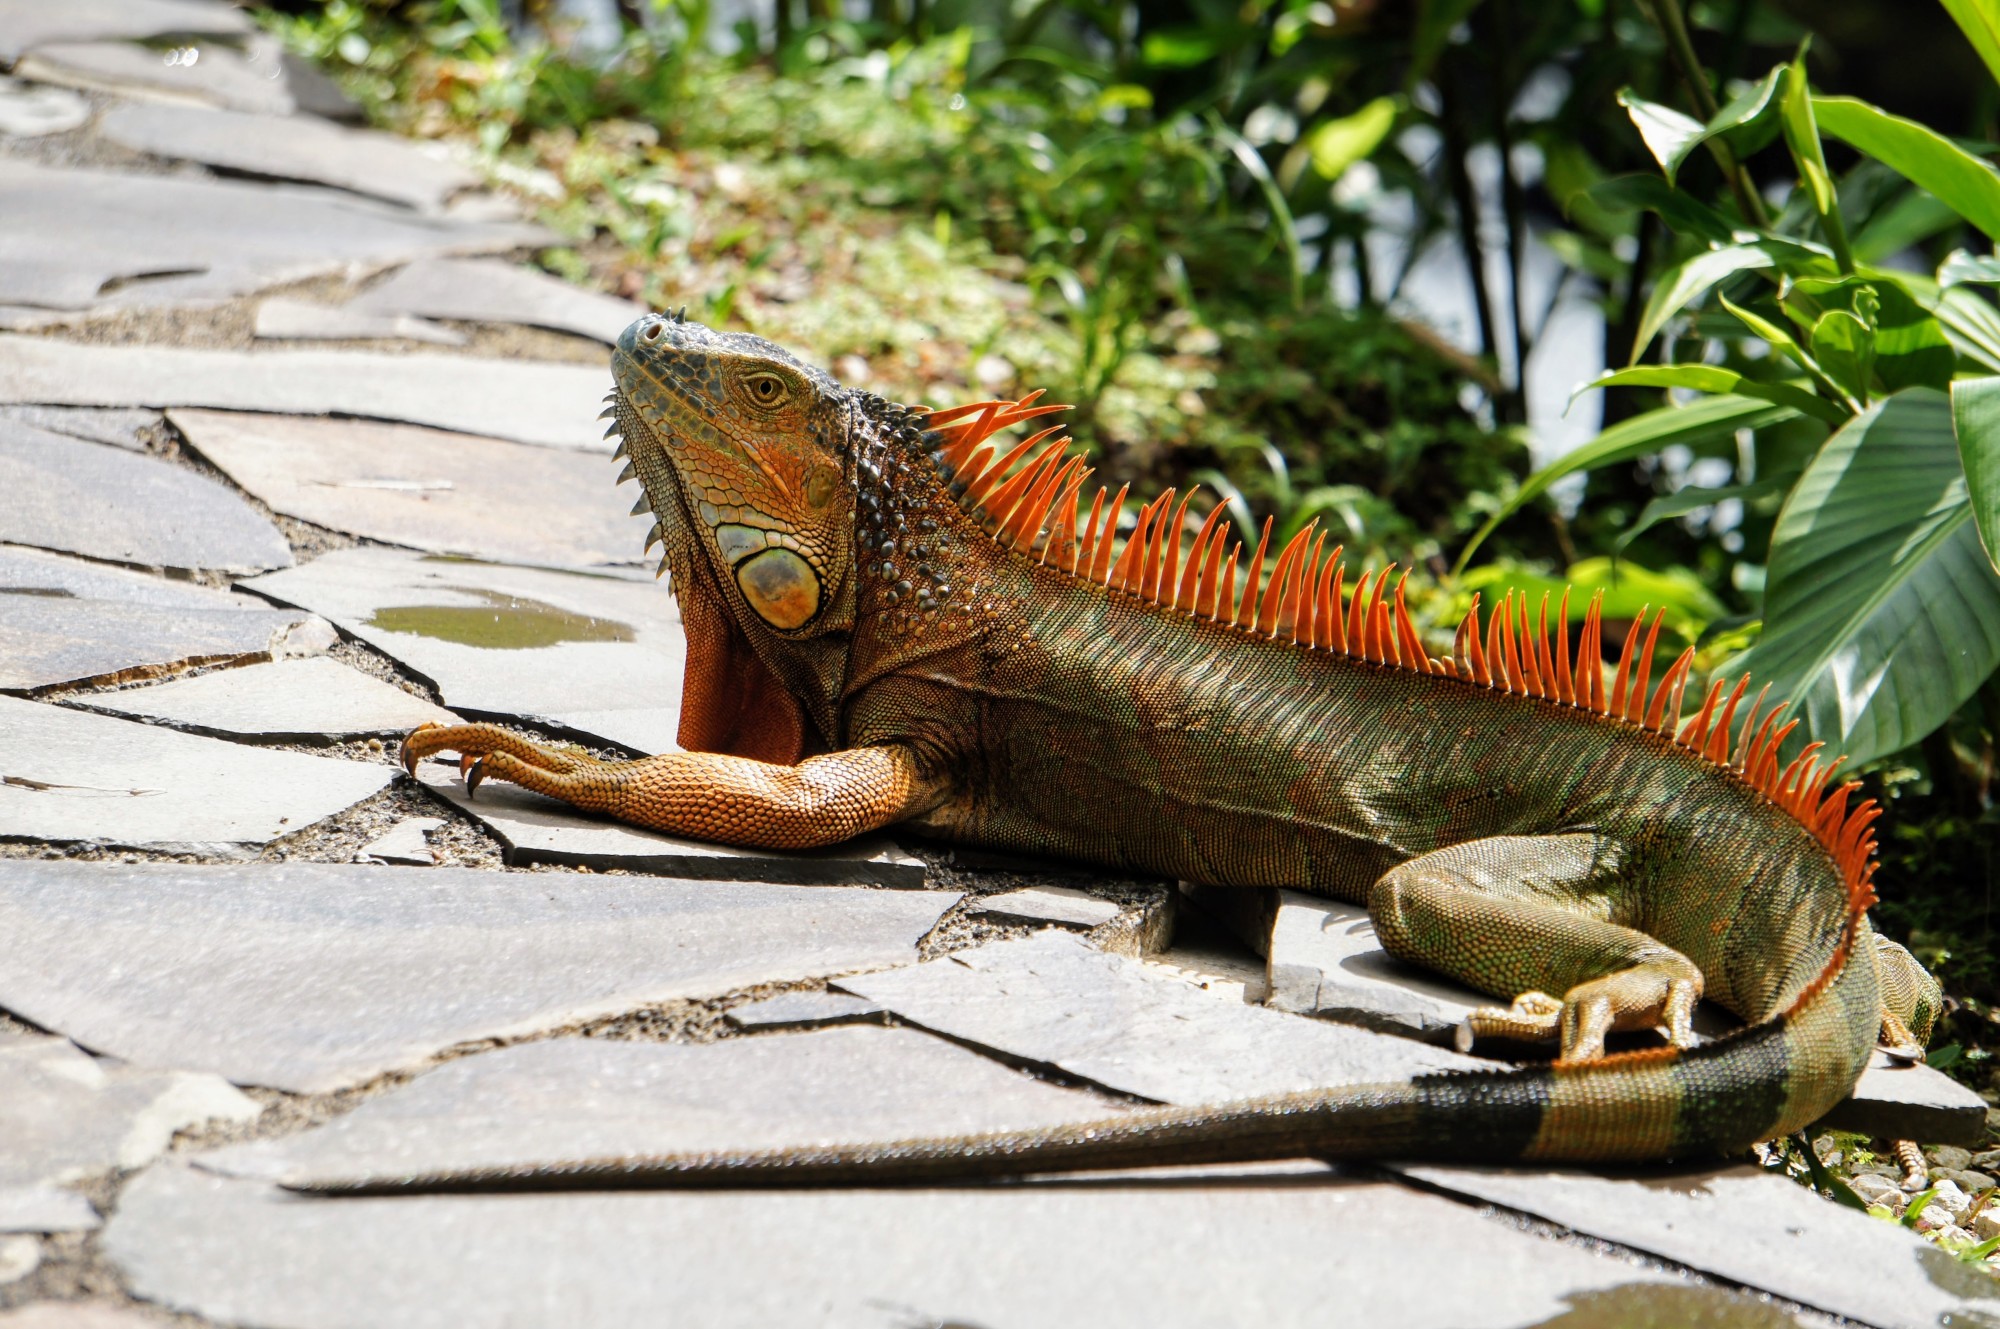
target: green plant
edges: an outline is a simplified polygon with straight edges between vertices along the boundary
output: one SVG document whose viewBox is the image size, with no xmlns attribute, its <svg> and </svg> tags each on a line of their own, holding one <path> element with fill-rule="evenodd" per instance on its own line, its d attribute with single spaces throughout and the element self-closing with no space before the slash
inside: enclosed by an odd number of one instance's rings
<svg viewBox="0 0 2000 1329">
<path fill-rule="evenodd" d="M 1714 109 L 1701 121 L 1628 91 L 1620 97 L 1666 179 L 1643 189 L 1614 180 L 1583 191 L 1599 207 L 1635 203 L 1658 214 L 1685 252 L 1655 280 L 1632 345 L 1633 364 L 1587 386 L 1698 393 L 1692 404 L 1667 404 L 1620 422 L 1589 446 L 1540 471 L 1467 543 L 1460 566 L 1509 512 L 1566 475 L 1654 453 L 1671 443 L 1737 453 L 1735 484 L 1679 495 L 1641 518 L 1641 525 L 1726 500 L 1783 496 L 1769 533 L 1755 641 L 1738 661 L 1794 701 L 1812 736 L 1864 763 L 1899 751 L 1935 732 L 2000 669 L 2000 582 L 1992 533 L 2000 524 L 2000 350 L 1992 335 L 2000 317 L 1973 286 L 2000 279 L 2000 264 L 1955 250 L 1930 276 L 1884 265 L 1879 228 L 1914 211 L 1931 234 L 1963 224 L 2000 238 L 2000 175 L 1967 146 L 1856 99 L 1815 94 L 1801 53 L 1717 108 L 1678 30 L 1677 0 L 1655 0 L 1685 80 Z M 1768 215 L 1744 161 L 1781 143 L 1798 181 L 1774 216 Z M 1676 176 L 1702 150 L 1712 155 L 1726 179 L 1727 197 L 1708 204 L 1682 191 Z M 1862 160 L 1838 179 L 1828 167 L 1824 137 L 1852 147 Z M 1665 363 L 1636 363 L 1656 337 L 1685 321 L 1690 335 L 1672 338 Z M 1993 22 L 1995 0 L 1961 0 L 1952 10 L 1964 23 Z M 1908 180 L 1905 189 L 1883 187 L 1888 170 Z"/>
</svg>

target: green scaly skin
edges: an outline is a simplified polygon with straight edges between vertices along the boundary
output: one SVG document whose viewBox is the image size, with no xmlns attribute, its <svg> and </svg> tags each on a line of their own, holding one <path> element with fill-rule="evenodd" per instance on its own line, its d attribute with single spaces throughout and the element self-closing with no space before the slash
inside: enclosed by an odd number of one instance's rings
<svg viewBox="0 0 2000 1329">
<path fill-rule="evenodd" d="M 1575 707 L 1279 640 L 1106 589 L 1004 546 L 955 497 L 923 415 L 847 389 L 761 340 L 654 316 L 627 330 L 614 357 L 616 423 L 659 526 L 694 652 L 682 746 L 707 749 L 616 764 L 559 755 L 486 725 L 417 732 L 405 752 L 460 751 L 484 773 L 646 825 L 751 844 L 803 845 L 900 820 L 944 839 L 1219 885 L 1292 887 L 1367 905 L 1387 949 L 1515 1004 L 1475 1020 L 1476 1032 L 1561 1037 L 1566 1056 L 1552 1065 L 1133 1113 L 1085 1126 L 825 1148 L 603 1160 L 577 1166 L 318 1183 L 312 1189 L 370 1191 L 850 1182 L 1303 1156 L 1614 1161 L 1733 1151 L 1810 1124 L 1848 1092 L 1881 1031 L 1928 1033 L 1938 989 L 1902 950 L 1872 936 L 1829 849 L 1745 779 L 1650 730 Z M 1749 1026 L 1727 1039 L 1686 1047 L 1685 1014 L 1698 994 L 1723 1004 Z M 1679 1047 L 1604 1057 L 1605 1029 L 1665 1026 Z M 733 672 L 714 687 L 693 676 L 713 658 Z"/>
</svg>

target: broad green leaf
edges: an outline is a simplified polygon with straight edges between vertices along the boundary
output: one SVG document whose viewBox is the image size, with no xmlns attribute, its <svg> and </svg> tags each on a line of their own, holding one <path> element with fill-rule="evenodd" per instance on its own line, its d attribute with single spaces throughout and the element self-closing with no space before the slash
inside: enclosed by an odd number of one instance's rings
<svg viewBox="0 0 2000 1329">
<path fill-rule="evenodd" d="M 2000 582 L 1978 541 L 1946 395 L 1926 389 L 1913 389 L 1882 400 L 1829 439 L 1796 483 L 1773 532 L 1761 638 L 1741 661 L 1778 696 L 1793 697 L 1813 737 L 1861 762 L 1897 750 L 1931 733 L 2000 666 Z"/>
<path fill-rule="evenodd" d="M 1529 476 L 1518 490 L 1470 539 L 1455 564 L 1454 573 L 1462 572 L 1478 547 L 1501 521 L 1538 497 L 1563 476 L 1649 455 L 1676 443 L 1692 444 L 1797 417 L 1799 412 L 1754 398 L 1721 396 L 1707 397 L 1684 406 L 1668 406 L 1628 418 L 1603 431 L 1595 440 L 1569 453 Z"/>
<path fill-rule="evenodd" d="M 1864 405 L 1869 398 L 1875 359 L 1875 331 L 1853 313 L 1836 309 L 1823 314 L 1814 325 L 1811 336 L 1812 355 L 1827 376 L 1854 402 Z"/>
<path fill-rule="evenodd" d="M 1906 289 L 1900 277 L 1879 270 L 1868 275 L 1879 302 L 1875 333 L 1876 373 L 1889 393 L 1920 386 L 1947 391 L 1956 367 L 1956 356 L 1939 320 Z"/>
<path fill-rule="evenodd" d="M 1706 137 L 1707 129 L 1702 123 L 1671 107 L 1644 99 L 1627 87 L 1618 93 L 1618 100 L 1625 108 L 1647 147 L 1661 167 L 1669 183 L 1673 183 L 1678 169 L 1687 156 Z"/>
<path fill-rule="evenodd" d="M 1736 305 L 1725 296 L 1717 296 L 1721 305 L 1774 349 L 1800 366 L 1827 392 L 1839 396 L 1839 388 L 1826 374 L 1806 350 L 1800 347 L 1792 336 L 1782 327 L 1748 308 Z"/>
<path fill-rule="evenodd" d="M 1723 140 L 1740 159 L 1768 144 L 1779 131 L 1778 115 L 1783 98 L 1788 69 L 1781 64 L 1733 99 L 1705 125 L 1672 108 L 1643 99 L 1627 88 L 1618 95 L 1670 184 L 1676 182 L 1678 172 L 1696 149 L 1713 139 Z"/>
<path fill-rule="evenodd" d="M 1974 520 L 1990 563 L 2000 571 L 2000 377 L 1984 377 L 1954 381 L 1951 390 L 1954 429 Z"/>
<path fill-rule="evenodd" d="M 1942 5 L 1958 24 L 1995 78 L 2000 80 L 2000 4 L 1993 0 L 1942 0 Z"/>
<path fill-rule="evenodd" d="M 1647 530 L 1663 521 L 1672 520 L 1729 500 L 1749 502 L 1785 491 L 1796 477 L 1797 471 L 1788 471 L 1781 474 L 1764 477 L 1750 483 L 1710 488 L 1689 486 L 1651 500 L 1631 527 L 1619 537 L 1615 547 L 1621 552 Z"/>
<path fill-rule="evenodd" d="M 1820 129 L 1880 161 L 1947 204 L 1990 238 L 2000 239 L 2000 172 L 1939 134 L 1918 123 L 1888 113 L 1858 99 L 1843 97 L 1812 97 L 1811 106 Z"/>
<path fill-rule="evenodd" d="M 1924 190 L 1912 188 L 1892 203 L 1878 210 L 1851 239 L 1853 257 L 1860 263 L 1877 263 L 1961 224 L 1962 220 L 1955 211 Z"/>
<path fill-rule="evenodd" d="M 1816 416 L 1836 425 L 1844 423 L 1852 412 L 1792 384 L 1756 380 L 1721 366 L 1702 364 L 1644 365 L 1611 372 L 1576 389 L 1571 398 L 1591 390 L 1618 386 L 1690 389 L 1712 395 L 1732 394 L 1765 400 L 1803 414 Z"/>
<path fill-rule="evenodd" d="M 1946 288 L 1965 283 L 1993 284 L 2000 283 L 2000 256 L 1972 254 L 1962 248 L 1952 251 L 1938 267 L 1936 276 L 1940 286 Z"/>
<path fill-rule="evenodd" d="M 1754 244 L 1736 244 L 1704 251 L 1695 255 L 1664 274 L 1658 279 L 1646 305 L 1628 363 L 1636 363 L 1662 327 L 1683 308 L 1717 283 L 1740 272 L 1771 267 L 1774 262 L 1768 252 Z"/>
<path fill-rule="evenodd" d="M 1380 96 L 1350 115 L 1321 124 L 1307 133 L 1304 142 L 1315 170 L 1327 180 L 1336 180 L 1351 166 L 1369 156 L 1392 130 L 1397 119 L 1398 105 L 1395 98 Z"/>
<path fill-rule="evenodd" d="M 1611 178 L 1589 188 L 1584 195 L 1607 211 L 1622 212 L 1646 210 L 1655 212 L 1669 228 L 1678 234 L 1703 240 L 1713 244 L 1727 244 L 1733 239 L 1736 228 L 1728 217 L 1654 175 L 1630 174 Z"/>
<path fill-rule="evenodd" d="M 1972 290 L 1961 286 L 1942 291 L 1934 306 L 1934 313 L 1957 353 L 1990 372 L 2000 373 L 2000 311 Z"/>
</svg>

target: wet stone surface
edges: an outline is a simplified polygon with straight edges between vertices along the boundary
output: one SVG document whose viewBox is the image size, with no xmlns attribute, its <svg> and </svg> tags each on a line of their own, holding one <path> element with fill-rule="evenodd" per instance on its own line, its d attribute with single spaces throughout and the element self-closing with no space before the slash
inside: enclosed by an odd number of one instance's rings
<svg viewBox="0 0 2000 1329">
<path fill-rule="evenodd" d="M 950 893 L 326 864 L 178 866 L 0 860 L 0 931 L 16 941 L 19 960 L 0 970 L 0 1006 L 99 1051 L 139 1064 L 211 1071 L 241 1084 L 323 1093 L 416 1065 L 467 1040 L 521 1037 L 654 1003 L 913 960 L 917 943 L 958 898 Z"/>
<path fill-rule="evenodd" d="M 592 575 L 526 569 L 372 548 L 330 552 L 305 567 L 241 583 L 261 596 L 318 613 L 437 687 L 446 706 L 469 717 L 532 721 L 648 754 L 674 749 L 686 645 L 670 593 L 650 576 Z"/>
</svg>

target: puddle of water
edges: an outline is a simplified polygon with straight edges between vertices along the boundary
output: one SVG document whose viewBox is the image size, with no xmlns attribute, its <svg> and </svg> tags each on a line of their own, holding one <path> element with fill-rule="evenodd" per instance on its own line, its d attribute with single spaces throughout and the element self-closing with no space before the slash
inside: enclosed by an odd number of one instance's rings
<svg viewBox="0 0 2000 1329">
<path fill-rule="evenodd" d="M 455 586 L 443 588 L 481 600 L 482 605 L 410 605 L 383 607 L 370 616 L 365 624 L 393 633 L 421 636 L 483 649 L 514 650 L 544 648 L 567 642 L 630 642 L 636 640 L 635 630 L 625 623 L 572 612 L 538 600 Z"/>
<path fill-rule="evenodd" d="M 1798 1329 L 1799 1321 L 1788 1312 L 1746 1294 L 1719 1287 L 1648 1282 L 1626 1284 L 1602 1290 L 1572 1294 L 1564 1299 L 1571 1308 L 1531 1329 L 1693 1329 Z"/>
</svg>

